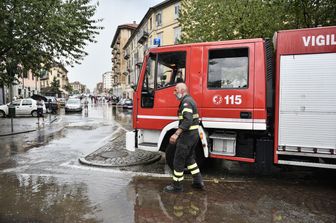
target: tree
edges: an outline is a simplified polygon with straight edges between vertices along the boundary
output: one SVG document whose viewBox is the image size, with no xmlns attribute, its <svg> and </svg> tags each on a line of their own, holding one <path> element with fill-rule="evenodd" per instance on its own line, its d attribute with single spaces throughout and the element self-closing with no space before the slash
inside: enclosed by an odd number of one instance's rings
<svg viewBox="0 0 336 223">
<path fill-rule="evenodd" d="M 181 42 L 186 43 L 192 42 L 215 41 L 231 39 L 241 39 L 263 37 L 261 38 L 272 37 L 275 31 L 287 29 L 298 28 L 315 27 L 319 25 L 332 25 L 336 24 L 335 11 L 336 5 L 332 3 L 335 0 L 242 0 L 238 1 L 234 0 L 182 0 L 182 7 L 179 20 L 183 30 Z"/>
<path fill-rule="evenodd" d="M 68 84 L 69 85 L 65 85 L 64 88 L 67 92 L 71 94 L 73 92 L 73 88 L 72 85 Z"/>
<path fill-rule="evenodd" d="M 56 94 L 60 93 L 60 89 L 59 91 L 60 85 L 60 81 L 56 79 L 58 78 L 54 77 L 52 82 L 50 83 L 51 87 L 51 92 Z"/>
<path fill-rule="evenodd" d="M 35 75 L 39 75 L 41 68 L 48 70 L 54 62 L 58 62 L 69 65 L 73 65 L 80 62 L 87 54 L 83 48 L 90 42 L 95 42 L 95 37 L 102 28 L 96 24 L 101 20 L 93 20 L 92 18 L 96 10 L 96 5 L 90 5 L 90 0 L 2 0 L 0 4 L 0 83 L 11 85 L 16 78 L 22 76 L 19 67 L 23 68 L 23 73 L 31 70 Z"/>
<path fill-rule="evenodd" d="M 288 20 L 293 28 L 308 28 L 322 26 L 327 26 L 336 25 L 336 7 L 335 0 L 289 0 L 287 1 L 283 1 L 289 16 L 289 20 Z"/>
</svg>

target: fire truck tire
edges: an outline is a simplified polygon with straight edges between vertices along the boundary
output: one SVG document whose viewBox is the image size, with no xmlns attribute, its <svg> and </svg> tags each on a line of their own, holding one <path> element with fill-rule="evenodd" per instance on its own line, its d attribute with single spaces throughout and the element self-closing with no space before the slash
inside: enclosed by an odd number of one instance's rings
<svg viewBox="0 0 336 223">
<path fill-rule="evenodd" d="M 170 169 L 172 170 L 174 169 L 173 167 L 173 163 L 176 149 L 176 145 L 173 145 L 169 143 L 168 144 L 166 148 L 165 153 L 166 162 Z"/>
<path fill-rule="evenodd" d="M 173 165 L 176 148 L 176 145 L 173 145 L 169 143 L 168 144 L 166 148 L 165 153 L 166 162 L 170 169 L 173 170 L 174 170 L 174 165 Z M 201 170 L 205 162 L 205 159 L 201 144 L 199 143 L 195 150 L 196 162 Z M 185 172 L 188 172 L 186 169 Z"/>
</svg>

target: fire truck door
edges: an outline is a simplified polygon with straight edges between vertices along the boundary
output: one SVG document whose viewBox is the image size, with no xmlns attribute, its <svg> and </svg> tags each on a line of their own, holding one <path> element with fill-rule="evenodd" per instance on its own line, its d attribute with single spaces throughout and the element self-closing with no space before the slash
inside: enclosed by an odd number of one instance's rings
<svg viewBox="0 0 336 223">
<path fill-rule="evenodd" d="M 187 82 L 186 76 L 187 72 L 187 65 L 188 49 L 179 47 L 175 49 L 159 49 L 155 52 L 150 53 L 147 61 L 146 68 L 144 72 L 144 76 L 142 80 L 140 100 L 138 105 L 137 122 L 139 129 L 147 129 L 160 130 L 171 122 L 178 120 L 177 113 L 179 102 L 173 94 L 176 84 L 180 82 Z"/>
<path fill-rule="evenodd" d="M 204 47 L 204 69 L 203 89 L 202 122 L 205 128 L 239 129 L 252 130 L 253 126 L 254 81 L 254 43 L 243 43 L 245 44 L 224 45 Z"/>
</svg>

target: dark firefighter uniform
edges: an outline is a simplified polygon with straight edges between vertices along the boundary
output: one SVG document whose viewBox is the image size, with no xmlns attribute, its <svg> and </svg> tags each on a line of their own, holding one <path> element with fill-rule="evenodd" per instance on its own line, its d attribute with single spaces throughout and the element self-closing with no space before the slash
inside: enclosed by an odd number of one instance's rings
<svg viewBox="0 0 336 223">
<path fill-rule="evenodd" d="M 195 149 L 198 143 L 199 139 L 198 126 L 199 128 L 199 119 L 198 110 L 195 102 L 190 95 L 185 95 L 181 100 L 178 111 L 179 124 L 178 128 L 183 130 L 177 139 L 176 144 L 176 150 L 174 158 L 173 184 L 170 188 L 166 187 L 165 191 L 172 192 L 178 192 L 183 190 L 181 182 L 184 178 L 184 171 L 185 165 L 191 173 L 193 177 L 193 182 L 192 186 L 200 189 L 204 189 L 204 186 L 200 172 L 194 157 L 195 157 Z"/>
</svg>

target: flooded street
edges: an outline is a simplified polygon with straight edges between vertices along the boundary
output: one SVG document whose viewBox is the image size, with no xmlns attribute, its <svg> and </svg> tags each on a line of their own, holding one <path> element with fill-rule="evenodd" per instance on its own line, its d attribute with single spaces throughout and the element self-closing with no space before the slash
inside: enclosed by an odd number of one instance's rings
<svg viewBox="0 0 336 223">
<path fill-rule="evenodd" d="M 179 195 L 163 193 L 162 188 L 170 182 L 169 173 L 162 159 L 156 163 L 141 167 L 123 168 L 100 168 L 79 164 L 78 159 L 91 153 L 110 141 L 114 132 L 131 129 L 131 112 L 118 110 L 107 105 L 90 106 L 88 117 L 81 114 L 65 114 L 62 110 L 56 121 L 37 131 L 24 134 L 0 137 L 0 222 L 168 222 L 336 222 L 336 176 L 335 171 L 319 169 L 287 168 L 277 168 L 271 176 L 259 177 L 253 172 L 251 166 L 217 160 L 203 170 L 207 190 L 203 192 L 192 190 L 190 176 L 186 175 L 185 192 Z"/>
</svg>

